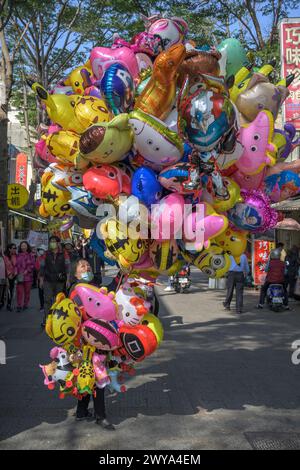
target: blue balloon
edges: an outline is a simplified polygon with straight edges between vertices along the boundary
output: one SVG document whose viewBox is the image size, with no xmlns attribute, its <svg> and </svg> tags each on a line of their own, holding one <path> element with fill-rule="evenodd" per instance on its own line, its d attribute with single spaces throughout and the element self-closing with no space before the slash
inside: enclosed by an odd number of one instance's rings
<svg viewBox="0 0 300 470">
<path fill-rule="evenodd" d="M 158 181 L 156 173 L 150 168 L 146 167 L 140 167 L 134 172 L 131 185 L 132 193 L 135 196 L 144 204 L 149 207 L 153 204 L 157 204 L 162 196 L 163 189 L 161 185 Z"/>
<path fill-rule="evenodd" d="M 95 253 L 105 262 L 111 266 L 112 266 L 116 265 L 116 261 L 106 257 L 105 255 L 106 247 L 104 241 L 98 238 L 96 234 L 96 232 L 94 232 L 90 241 L 90 246 Z"/>
<path fill-rule="evenodd" d="M 115 115 L 122 113 L 128 113 L 133 109 L 134 97 L 135 92 L 133 79 L 127 68 L 119 63 L 115 63 L 107 69 L 101 81 L 100 90 L 101 88 L 101 93 L 105 100 L 107 105 L 114 114 Z"/>
</svg>

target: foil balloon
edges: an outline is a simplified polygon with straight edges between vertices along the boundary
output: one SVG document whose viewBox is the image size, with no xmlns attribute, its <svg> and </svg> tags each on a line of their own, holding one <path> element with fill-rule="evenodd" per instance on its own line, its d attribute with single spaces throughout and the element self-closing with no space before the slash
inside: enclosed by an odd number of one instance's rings
<svg viewBox="0 0 300 470">
<path fill-rule="evenodd" d="M 106 70 L 101 81 L 100 89 L 108 107 L 113 113 L 115 116 L 121 113 L 127 113 L 132 109 L 134 100 L 134 81 L 127 68 L 118 63 L 115 63 Z"/>
<path fill-rule="evenodd" d="M 201 191 L 201 180 L 198 166 L 192 164 L 188 162 L 182 163 L 180 162 L 161 171 L 159 175 L 158 180 L 162 186 L 170 191 L 175 192 L 182 194 L 192 194 Z"/>
<path fill-rule="evenodd" d="M 247 127 L 242 127 L 240 130 L 240 134 L 239 138 L 241 141 L 244 148 L 241 156 L 234 165 L 242 172 L 249 175 L 259 174 L 266 165 L 273 165 L 275 161 L 270 152 L 274 151 L 275 147 L 272 142 L 274 126 L 274 123 L 272 115 L 269 111 L 261 111 L 257 116 L 254 121 L 250 123 Z"/>
<path fill-rule="evenodd" d="M 238 184 L 232 179 L 227 177 L 222 177 L 223 183 L 227 189 L 226 194 L 223 198 L 219 198 L 215 197 L 212 203 L 213 208 L 218 212 L 225 212 L 232 208 L 238 201 L 241 201 L 240 194 L 240 188 Z"/>
<path fill-rule="evenodd" d="M 137 61 L 134 52 L 128 47 L 119 47 L 114 49 L 110 48 L 102 47 L 96 47 L 92 49 L 90 56 L 90 60 L 92 68 L 93 73 L 98 80 L 102 78 L 109 67 L 114 64 L 117 63 L 121 65 L 127 69 L 135 81 L 138 77 L 139 71 Z"/>
<path fill-rule="evenodd" d="M 162 199 L 161 199 L 160 203 L 156 205 L 152 208 L 151 216 L 152 230 L 152 238 L 159 240 L 164 240 L 169 239 L 176 238 L 176 236 L 181 230 L 183 222 L 184 206 L 184 199 L 182 195 L 176 193 L 172 193 Z"/>
<path fill-rule="evenodd" d="M 160 38 L 162 47 L 166 50 L 174 45 L 184 42 L 186 36 L 188 32 L 188 26 L 184 19 L 178 17 L 164 18 L 160 18 L 156 15 L 149 18 L 143 17 L 148 33 Z"/>
<path fill-rule="evenodd" d="M 116 301 L 118 305 L 118 319 L 128 325 L 134 326 L 140 323 L 145 315 L 150 311 L 151 306 L 150 302 L 147 302 L 144 298 L 139 295 L 135 293 L 133 285 L 129 282 L 124 282 L 120 287 L 116 294 Z"/>
<path fill-rule="evenodd" d="M 100 122 L 109 121 L 110 117 L 108 110 L 104 101 L 98 99 L 94 97 L 85 97 L 74 95 L 51 95 L 39 84 L 35 82 L 30 82 L 30 85 L 33 90 L 39 97 L 43 104 L 45 104 L 47 113 L 50 119 L 54 122 L 59 125 L 65 130 L 70 130 L 80 134 L 89 126 L 96 122 Z"/>
<path fill-rule="evenodd" d="M 63 163 L 67 165 L 71 165 L 76 166 L 77 160 L 79 153 L 79 136 L 77 133 L 70 131 L 60 130 L 49 134 L 46 138 L 46 145 L 49 152 L 54 155 L 56 159 Z"/>
<path fill-rule="evenodd" d="M 227 273 L 229 269 L 231 264 L 230 257 L 223 249 L 215 244 L 211 244 L 209 248 L 202 251 L 199 255 L 194 258 L 193 263 L 194 265 L 210 278 L 219 278 L 223 277 Z"/>
<path fill-rule="evenodd" d="M 268 78 L 266 76 L 259 74 L 253 74 L 253 75 L 247 86 L 246 90 L 239 94 L 235 104 L 241 114 L 242 122 L 252 122 L 261 110 L 267 110 L 272 113 L 274 120 L 276 120 L 279 111 L 284 101 L 289 94 L 288 86 L 292 81 L 294 77 L 293 75 L 275 85 L 269 82 Z"/>
<path fill-rule="evenodd" d="M 165 167 L 175 163 L 183 156 L 183 144 L 177 133 L 169 129 L 163 122 L 156 118 L 147 114 L 140 110 L 136 110 L 129 114 L 130 116 L 129 122 L 133 130 L 134 136 L 134 145 L 135 149 L 143 158 L 160 167 Z"/>
<path fill-rule="evenodd" d="M 51 163 L 45 171 L 45 172 L 49 172 L 54 176 L 52 180 L 52 184 L 59 189 L 65 190 L 69 190 L 67 186 L 73 186 L 82 185 L 83 177 L 82 173 L 73 166 L 69 166 L 59 163 Z"/>
<path fill-rule="evenodd" d="M 185 79 L 188 77 L 189 83 L 189 88 L 193 87 L 195 84 L 199 83 L 199 75 L 203 74 L 211 74 L 216 76 L 220 76 L 220 70 L 219 59 L 221 58 L 221 54 L 217 50 L 204 51 L 200 51 L 193 49 L 195 50 L 188 51 L 185 58 L 179 68 L 179 73 L 177 83 L 180 88 L 183 84 Z"/>
<path fill-rule="evenodd" d="M 97 214 L 98 207 L 102 205 L 103 201 L 99 198 L 95 197 L 88 191 L 83 188 L 74 186 L 69 186 L 68 189 L 71 194 L 70 205 L 76 214 L 84 217 L 88 219 L 93 219 L 94 223 L 102 217 L 98 217 Z"/>
<path fill-rule="evenodd" d="M 92 318 L 96 318 L 108 321 L 112 321 L 117 319 L 117 305 L 114 292 L 108 292 L 106 288 L 104 287 L 99 288 L 90 284 L 78 283 L 71 292 L 70 297 L 80 309 L 83 319 L 86 320 Z"/>
<path fill-rule="evenodd" d="M 59 293 L 56 297 L 54 304 L 51 307 L 47 319 L 45 329 L 48 336 L 57 344 L 62 345 L 71 343 L 75 338 L 80 328 L 81 320 L 81 313 L 76 304 L 62 293 Z"/>
<path fill-rule="evenodd" d="M 131 46 L 132 50 L 136 53 L 143 53 L 152 56 L 157 56 L 162 49 L 161 38 L 155 34 L 152 34 L 148 32 L 144 31 L 137 34 L 132 38 L 131 42 Z"/>
<path fill-rule="evenodd" d="M 289 122 L 284 124 L 284 129 L 275 129 L 272 142 L 277 149 L 277 153 L 276 158 L 282 160 L 286 159 L 291 152 L 298 146 L 300 145 L 300 138 L 294 139 L 296 135 L 296 129 L 293 124 Z"/>
<path fill-rule="evenodd" d="M 88 166 L 89 162 L 94 164 L 105 163 L 113 163 L 125 158 L 133 143 L 133 134 L 129 123 L 127 114 L 121 113 L 109 122 L 96 124 L 88 128 L 80 137 L 79 147 L 80 149 L 80 155 L 77 161 L 77 166 L 80 168 Z"/>
<path fill-rule="evenodd" d="M 91 71 L 90 62 L 88 61 L 83 65 L 78 67 L 71 71 L 71 72 L 68 77 L 64 80 L 64 85 L 69 86 L 72 88 L 73 92 L 79 95 L 83 95 L 85 90 L 84 82 L 83 78 L 82 73 L 81 73 L 83 69 L 86 70 L 91 76 Z"/>
<path fill-rule="evenodd" d="M 246 174 L 239 170 L 235 171 L 232 175 L 232 179 L 242 188 L 248 190 L 256 189 L 260 189 L 263 188 L 264 180 L 267 173 L 267 167 L 264 167 L 260 172 L 255 174 L 251 175 Z"/>
<path fill-rule="evenodd" d="M 239 95 L 245 91 L 248 87 L 252 78 L 251 72 L 253 64 L 248 62 L 244 64 L 242 68 L 235 74 L 234 85 L 230 89 L 230 96 L 231 100 L 235 103 Z M 257 72 L 254 72 L 259 76 L 263 76 L 268 77 L 273 71 L 277 60 L 274 59 L 268 63 L 263 65 Z"/>
<path fill-rule="evenodd" d="M 46 142 L 45 138 L 41 138 L 35 145 L 35 153 L 39 158 L 42 162 L 40 163 L 45 166 L 46 166 L 57 161 L 56 157 L 51 153 L 46 144 Z"/>
<path fill-rule="evenodd" d="M 152 61 L 149 56 L 143 53 L 137 53 L 136 55 L 136 59 L 138 63 L 139 71 L 139 77 L 140 77 L 140 73 L 150 68 L 152 71 L 153 65 Z M 138 79 L 140 80 L 140 78 Z"/>
<path fill-rule="evenodd" d="M 156 349 L 158 345 L 158 341 L 156 336 L 154 332 L 149 328 L 145 325 L 140 324 L 135 326 L 125 325 L 120 327 L 119 332 L 125 355 L 128 355 L 133 361 L 140 362 L 153 353 Z"/>
<path fill-rule="evenodd" d="M 232 256 L 237 257 L 241 256 L 246 250 L 247 246 L 247 236 L 248 232 L 244 231 L 236 230 L 230 227 L 228 227 L 225 231 L 214 239 L 215 243 L 223 249 L 227 253 Z"/>
<path fill-rule="evenodd" d="M 42 217 L 47 217 L 51 216 L 56 217 L 63 217 L 67 215 L 73 215 L 74 212 L 71 207 L 70 202 L 71 195 L 69 191 L 59 189 L 53 185 L 53 181 L 54 175 L 50 172 L 43 174 L 41 184 L 42 182 L 42 187 L 41 204 L 39 208 L 39 212 Z"/>
<path fill-rule="evenodd" d="M 159 345 L 163 339 L 164 333 L 163 326 L 160 320 L 154 315 L 150 313 L 148 313 L 143 317 L 142 321 L 142 325 L 144 325 L 151 329 L 155 335 Z"/>
<path fill-rule="evenodd" d="M 127 176 L 122 174 L 122 172 L 117 166 L 111 165 L 105 165 L 103 164 L 89 169 L 84 173 L 83 178 L 83 183 L 86 190 L 91 192 L 93 196 L 100 199 L 115 198 L 122 192 L 130 194 L 130 184 L 126 184 L 127 182 Z"/>
<path fill-rule="evenodd" d="M 176 262 L 179 252 L 177 244 L 175 240 L 167 240 L 163 241 L 151 240 L 149 247 L 149 255 L 153 263 L 154 268 L 158 270 L 161 273 L 167 272 L 174 264 Z"/>
<path fill-rule="evenodd" d="M 246 55 L 246 51 L 238 40 L 234 38 L 227 38 L 220 43 L 217 47 L 218 51 L 220 51 L 222 55 L 226 55 L 226 76 L 227 78 L 232 75 L 235 75 L 242 66 L 248 60 Z"/>
<path fill-rule="evenodd" d="M 231 209 L 227 213 L 228 218 L 237 228 L 255 233 L 263 232 L 274 227 L 278 220 L 278 212 L 270 207 L 270 200 L 266 194 L 259 190 L 255 190 L 249 191 L 245 190 L 241 190 L 241 195 L 244 200 L 244 203 L 238 203 Z"/>
<path fill-rule="evenodd" d="M 110 218 L 101 224 L 100 231 L 105 242 L 105 244 L 108 250 L 118 261 L 119 265 L 125 268 L 129 268 L 132 264 L 137 263 L 146 250 L 147 246 L 145 241 L 138 238 L 129 238 L 127 226 L 115 218 Z"/>
<path fill-rule="evenodd" d="M 188 87 L 188 81 L 186 81 L 183 87 L 182 93 L 179 99 L 178 129 L 190 143 L 201 152 L 210 151 L 214 149 L 225 137 L 236 124 L 236 114 L 234 106 L 226 95 L 209 89 L 200 89 L 196 91 L 189 96 L 186 95 L 186 90 Z"/>
<path fill-rule="evenodd" d="M 161 198 L 163 189 L 157 178 L 156 173 L 152 169 L 145 167 L 141 167 L 136 170 L 133 175 L 131 184 L 131 188 L 132 194 L 136 196 L 138 199 L 148 207 L 149 207 L 153 204 L 157 204 Z"/>
<path fill-rule="evenodd" d="M 141 94 L 150 80 L 152 73 L 152 66 L 144 70 L 139 73 L 139 80 L 137 84 L 135 93 L 136 97 L 141 95 Z"/>
<path fill-rule="evenodd" d="M 300 192 L 300 174 L 287 170 L 285 170 L 278 174 L 270 175 L 265 178 L 265 191 L 272 201 L 273 202 L 277 202 L 282 201 L 296 195 Z"/>
<path fill-rule="evenodd" d="M 184 234 L 183 239 L 187 249 L 199 251 L 206 248 L 210 245 L 209 241 L 225 231 L 228 225 L 227 217 L 216 212 L 211 205 L 206 202 L 202 202 L 194 206 L 194 210 L 189 214 L 185 216 L 184 225 Z"/>
<path fill-rule="evenodd" d="M 185 56 L 185 47 L 181 44 L 172 46 L 170 49 L 159 54 L 154 63 L 152 74 L 148 83 L 141 94 L 136 100 L 135 105 L 135 109 L 139 109 L 162 120 L 166 118 L 172 108 L 176 93 L 176 83 L 177 71 Z"/>
<path fill-rule="evenodd" d="M 116 325 L 114 322 L 110 322 L 100 319 L 96 318 L 92 318 L 85 321 L 82 325 L 82 335 L 86 342 L 97 349 L 108 351 L 114 350 L 121 346 L 120 340 Z"/>
</svg>

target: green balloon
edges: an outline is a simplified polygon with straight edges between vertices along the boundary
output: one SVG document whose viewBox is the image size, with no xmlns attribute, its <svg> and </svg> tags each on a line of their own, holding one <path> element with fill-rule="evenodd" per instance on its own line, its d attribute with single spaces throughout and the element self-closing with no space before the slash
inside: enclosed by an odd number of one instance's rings
<svg viewBox="0 0 300 470">
<path fill-rule="evenodd" d="M 235 75 L 237 72 L 243 65 L 247 61 L 246 51 L 238 40 L 234 38 L 229 38 L 222 41 L 217 47 L 218 51 L 222 53 L 225 51 L 227 56 L 226 67 L 226 79 L 231 75 Z"/>
</svg>

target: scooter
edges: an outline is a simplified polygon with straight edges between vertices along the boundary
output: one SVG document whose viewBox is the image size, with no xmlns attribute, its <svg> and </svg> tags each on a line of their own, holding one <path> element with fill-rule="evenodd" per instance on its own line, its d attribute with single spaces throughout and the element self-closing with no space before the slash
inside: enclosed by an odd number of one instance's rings
<svg viewBox="0 0 300 470">
<path fill-rule="evenodd" d="M 284 308 L 284 290 L 282 284 L 270 284 L 267 291 L 267 304 L 269 305 L 270 309 L 277 312 L 283 310 Z"/>
<path fill-rule="evenodd" d="M 188 267 L 183 267 L 174 277 L 173 286 L 177 294 L 178 293 L 186 293 L 188 290 L 191 284 L 190 275 L 190 268 Z"/>
</svg>

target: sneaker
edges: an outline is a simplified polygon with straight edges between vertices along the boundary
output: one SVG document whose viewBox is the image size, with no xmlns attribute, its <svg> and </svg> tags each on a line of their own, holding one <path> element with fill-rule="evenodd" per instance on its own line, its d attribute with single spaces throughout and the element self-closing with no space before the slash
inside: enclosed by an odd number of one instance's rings
<svg viewBox="0 0 300 470">
<path fill-rule="evenodd" d="M 259 304 L 255 307 L 258 309 L 263 309 L 264 305 L 263 307 L 263 304 Z"/>
<path fill-rule="evenodd" d="M 113 431 L 115 430 L 115 426 L 111 423 L 105 418 L 97 418 L 96 420 L 96 424 L 100 426 L 104 429 L 109 431 Z"/>
<path fill-rule="evenodd" d="M 166 292 L 174 291 L 174 288 L 172 286 L 168 286 L 163 290 Z"/>
<path fill-rule="evenodd" d="M 77 414 L 75 420 L 78 421 L 83 421 L 85 420 L 90 421 L 94 419 L 94 416 L 92 412 L 91 411 L 87 411 L 86 415 L 84 416 L 77 416 Z"/>
<path fill-rule="evenodd" d="M 226 310 L 230 311 L 230 306 L 229 306 L 224 302 L 223 301 L 223 306 Z"/>
<path fill-rule="evenodd" d="M 285 308 L 283 309 L 287 310 L 291 310 L 291 308 L 287 305 L 283 307 Z"/>
</svg>

